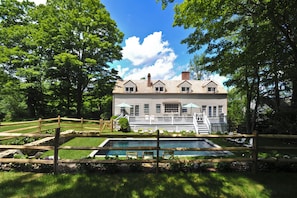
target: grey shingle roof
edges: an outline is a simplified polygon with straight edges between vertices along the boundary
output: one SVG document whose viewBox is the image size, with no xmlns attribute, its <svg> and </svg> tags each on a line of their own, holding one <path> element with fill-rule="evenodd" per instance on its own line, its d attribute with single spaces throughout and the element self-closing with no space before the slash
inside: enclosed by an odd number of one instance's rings
<svg viewBox="0 0 297 198">
<path fill-rule="evenodd" d="M 216 93 L 219 94 L 227 94 L 227 92 L 224 88 L 223 86 L 212 80 L 151 80 L 151 84 L 153 85 L 158 81 L 162 81 L 165 85 L 165 90 L 167 90 L 163 93 L 172 93 L 176 94 L 177 93 L 181 93 L 181 88 L 182 84 L 187 82 L 191 84 L 191 94 L 195 94 L 199 93 L 204 94 L 209 93 L 207 89 L 208 86 L 214 87 L 212 86 L 217 85 L 216 89 Z M 152 86 L 147 87 L 147 80 L 130 80 L 132 82 L 136 85 L 138 91 L 134 93 L 143 94 L 150 94 L 156 93 L 154 87 Z M 125 83 L 129 81 L 129 80 L 118 80 L 116 84 L 113 91 L 114 94 L 119 93 L 125 93 Z"/>
</svg>

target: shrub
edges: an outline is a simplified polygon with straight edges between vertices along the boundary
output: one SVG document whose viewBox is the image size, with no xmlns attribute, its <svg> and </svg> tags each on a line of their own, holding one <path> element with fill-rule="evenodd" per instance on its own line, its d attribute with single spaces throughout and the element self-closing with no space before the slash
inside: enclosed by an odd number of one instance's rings
<svg viewBox="0 0 297 198">
<path fill-rule="evenodd" d="M 110 163 L 112 164 L 105 163 L 107 164 L 103 164 L 103 166 L 106 172 L 109 173 L 115 173 L 119 172 L 120 168 L 119 170 L 119 165 L 117 164 Z"/>
<path fill-rule="evenodd" d="M 130 128 L 129 123 L 127 118 L 121 118 L 119 119 L 120 131 L 125 132 L 131 131 L 130 130 Z"/>
<path fill-rule="evenodd" d="M 137 172 L 141 171 L 142 165 L 141 167 L 141 163 L 131 163 L 129 166 L 129 170 L 134 171 L 132 172 Z"/>
<path fill-rule="evenodd" d="M 221 172 L 230 172 L 232 170 L 231 165 L 231 163 L 229 162 L 219 162 L 217 165 L 217 170 Z"/>
</svg>

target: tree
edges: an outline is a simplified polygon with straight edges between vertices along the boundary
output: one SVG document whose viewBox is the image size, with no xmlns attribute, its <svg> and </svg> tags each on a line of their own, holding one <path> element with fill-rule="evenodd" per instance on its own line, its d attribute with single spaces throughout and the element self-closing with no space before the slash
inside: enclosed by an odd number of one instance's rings
<svg viewBox="0 0 297 198">
<path fill-rule="evenodd" d="M 193 72 L 190 73 L 193 73 L 193 79 L 202 80 L 211 78 L 210 77 L 210 73 L 211 72 L 207 71 L 207 66 L 205 62 L 205 54 L 201 55 L 194 55 L 193 59 L 191 60 L 190 61 L 189 66 L 189 70 Z"/>
<path fill-rule="evenodd" d="M 12 0 L 10 1 L 0 1 L 0 71 L 7 76 L 8 81 L 13 80 L 18 90 L 14 89 L 19 96 L 21 106 L 28 110 L 28 117 L 47 117 L 59 114 L 67 116 L 73 116 L 92 115 L 97 109 L 97 117 L 99 117 L 99 110 L 101 105 L 101 99 L 112 94 L 112 89 L 118 73 L 109 69 L 108 63 L 121 58 L 121 43 L 124 35 L 118 28 L 100 1 L 90 0 L 57 0 L 48 0 L 46 5 L 35 6 L 35 4 L 27 0 L 23 1 Z M 0 81 L 0 86 L 4 86 L 7 82 Z M 16 97 L 11 93 L 8 97 Z M 4 101 L 3 97 L 1 95 L 0 100 Z M 110 100 L 103 99 L 104 103 Z"/>
<path fill-rule="evenodd" d="M 246 94 L 246 113 L 247 129 L 249 132 L 254 129 L 259 104 L 263 103 L 264 99 L 268 97 L 276 102 L 275 111 L 279 111 L 281 98 L 282 96 L 287 95 L 289 87 L 292 98 L 291 101 L 291 108 L 295 112 L 297 112 L 296 104 L 297 100 L 297 83 L 296 79 L 297 65 L 297 34 L 296 28 L 297 14 L 296 10 L 297 2 L 288 0 L 254 1 L 229 0 L 225 1 L 185 1 L 179 4 L 175 8 L 175 18 L 174 25 L 193 29 L 193 32 L 181 42 L 188 44 L 189 53 L 193 53 L 205 46 L 208 65 L 207 69 L 211 71 L 215 71 L 230 78 L 230 80 L 227 84 L 235 86 Z M 172 1 L 162 0 L 163 6 Z M 296 123 L 297 115 L 289 121 Z M 252 109 L 251 104 L 255 104 Z"/>
<path fill-rule="evenodd" d="M 57 96 L 61 102 L 60 109 L 65 109 L 67 115 L 72 115 L 71 109 L 75 109 L 76 116 L 81 117 L 83 110 L 84 96 L 88 95 L 87 90 L 93 87 L 93 82 L 101 79 L 102 75 L 108 68 L 107 63 L 121 58 L 120 45 L 122 41 L 123 35 L 117 28 L 116 23 L 111 19 L 109 14 L 104 7 L 99 1 L 89 0 L 83 0 L 77 1 L 73 0 L 59 1 L 53 1 L 49 0 L 46 6 L 39 7 L 35 13 L 35 18 L 40 26 L 38 30 L 42 32 L 40 41 L 40 45 L 43 49 L 43 53 L 46 57 L 47 61 L 46 67 L 47 77 L 50 82 L 52 93 Z M 111 72 L 109 74 L 115 74 Z"/>
<path fill-rule="evenodd" d="M 229 128 L 229 131 L 233 131 L 237 130 L 239 126 L 243 125 L 245 121 L 245 102 L 246 98 L 244 98 L 244 94 L 240 93 L 235 87 L 228 92 L 228 109 L 227 116 Z"/>
<path fill-rule="evenodd" d="M 23 91 L 22 84 L 18 78 L 18 70 L 30 68 L 31 61 L 35 58 L 32 54 L 32 49 L 29 41 L 30 35 L 34 31 L 30 25 L 30 18 L 28 14 L 34 7 L 34 3 L 25 0 L 21 2 L 14 0 L 9 1 L 0 1 L 0 6 L 0 70 L 7 78 L 6 82 L 2 81 L 0 86 L 4 87 L 2 94 L 2 100 L 3 104 L 2 106 L 8 117 L 15 119 L 25 115 L 24 112 L 26 109 L 26 95 Z M 29 73 L 28 69 L 27 73 Z"/>
</svg>

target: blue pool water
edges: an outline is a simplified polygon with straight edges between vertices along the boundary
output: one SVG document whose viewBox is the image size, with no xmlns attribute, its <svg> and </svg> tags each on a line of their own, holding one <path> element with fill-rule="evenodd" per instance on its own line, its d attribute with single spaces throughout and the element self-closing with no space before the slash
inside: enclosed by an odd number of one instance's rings
<svg viewBox="0 0 297 198">
<path fill-rule="evenodd" d="M 162 148 L 206 148 L 219 147 L 207 139 L 180 139 L 179 140 L 173 139 L 168 139 L 162 140 L 161 138 L 160 143 L 160 150 L 159 155 L 162 156 L 163 152 Z M 105 147 L 122 148 L 137 147 L 156 146 L 156 140 L 138 139 L 126 139 L 116 140 L 110 139 L 103 144 L 99 146 Z M 174 151 L 174 156 L 221 156 L 230 155 L 231 153 L 227 151 Z M 126 150 L 98 150 L 95 155 L 96 156 L 108 155 L 113 156 L 126 156 Z M 137 150 L 139 156 L 142 156 L 143 151 Z M 154 149 L 154 156 L 156 156 L 156 152 Z"/>
</svg>

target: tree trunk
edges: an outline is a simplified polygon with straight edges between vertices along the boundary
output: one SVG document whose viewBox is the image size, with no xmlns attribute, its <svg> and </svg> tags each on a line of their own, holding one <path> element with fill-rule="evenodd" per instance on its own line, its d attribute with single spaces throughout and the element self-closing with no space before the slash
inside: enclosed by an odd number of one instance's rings
<svg viewBox="0 0 297 198">
<path fill-rule="evenodd" d="M 291 105 L 293 109 L 297 110 L 297 79 L 292 79 L 292 96 Z"/>
</svg>

